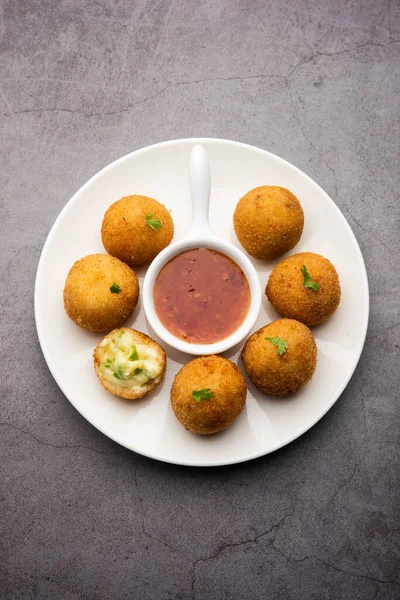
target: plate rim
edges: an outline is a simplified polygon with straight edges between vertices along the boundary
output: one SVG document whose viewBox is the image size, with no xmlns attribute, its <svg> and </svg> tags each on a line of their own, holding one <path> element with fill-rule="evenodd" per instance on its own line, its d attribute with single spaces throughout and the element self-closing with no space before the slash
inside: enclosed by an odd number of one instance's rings
<svg viewBox="0 0 400 600">
<path fill-rule="evenodd" d="M 179 138 L 156 143 L 137 149 L 111 162 L 91 176 L 73 195 L 67 202 L 54 221 L 44 243 L 39 259 L 36 273 L 34 289 L 34 311 L 36 330 L 40 346 L 49 371 L 63 394 L 76 410 L 88 423 L 114 442 L 131 451 L 151 459 L 165 463 L 191 467 L 211 467 L 226 466 L 251 461 L 274 452 L 298 439 L 317 424 L 329 411 L 341 396 L 352 377 L 358 365 L 364 347 L 369 323 L 370 301 L 368 276 L 363 255 L 355 234 L 343 213 L 327 192 L 307 174 L 292 163 L 269 151 L 247 143 L 222 138 L 206 137 L 195 137 L 193 138 Z M 363 295 L 366 311 L 362 334 L 359 345 L 354 352 L 356 358 L 347 378 L 337 394 L 329 404 L 309 423 L 294 435 L 289 436 L 266 451 L 257 451 L 246 457 L 214 461 L 206 461 L 200 464 L 185 460 L 171 460 L 151 452 L 145 452 L 123 443 L 93 423 L 89 417 L 63 389 L 58 379 L 55 368 L 45 346 L 44 335 L 40 325 L 39 308 L 39 290 L 47 252 L 54 237 L 58 225 L 67 211 L 78 201 L 79 195 L 97 179 L 109 170 L 133 157 L 163 147 L 190 143 L 195 144 L 226 144 L 254 151 L 269 156 L 288 167 L 294 170 L 320 192 L 331 205 L 339 216 L 353 241 L 363 269 L 363 280 L 364 284 Z"/>
</svg>

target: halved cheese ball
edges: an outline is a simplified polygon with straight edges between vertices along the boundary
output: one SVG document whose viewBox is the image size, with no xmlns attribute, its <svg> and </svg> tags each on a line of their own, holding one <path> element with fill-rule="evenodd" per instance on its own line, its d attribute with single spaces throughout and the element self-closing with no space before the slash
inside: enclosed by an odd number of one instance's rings
<svg viewBox="0 0 400 600">
<path fill-rule="evenodd" d="M 166 370 L 166 354 L 162 347 L 148 336 L 136 330 L 128 328 L 120 328 L 112 331 L 101 340 L 94 351 L 94 365 L 95 371 L 103 387 L 115 395 L 132 400 L 141 398 L 153 391 L 156 386 L 160 384 L 164 377 Z"/>
</svg>

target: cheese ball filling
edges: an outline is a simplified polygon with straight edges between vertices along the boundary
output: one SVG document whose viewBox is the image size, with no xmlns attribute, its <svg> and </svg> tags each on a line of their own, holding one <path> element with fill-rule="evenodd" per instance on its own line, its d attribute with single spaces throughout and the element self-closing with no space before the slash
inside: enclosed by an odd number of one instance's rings
<svg viewBox="0 0 400 600">
<path fill-rule="evenodd" d="M 163 367 L 162 358 L 156 348 L 149 347 L 143 344 L 134 344 L 134 337 L 130 331 L 126 330 L 119 330 L 114 335 L 106 337 L 99 345 L 98 357 L 100 362 L 101 375 L 112 384 L 127 387 L 140 387 L 148 383 L 150 380 L 155 379 L 162 373 Z"/>
</svg>

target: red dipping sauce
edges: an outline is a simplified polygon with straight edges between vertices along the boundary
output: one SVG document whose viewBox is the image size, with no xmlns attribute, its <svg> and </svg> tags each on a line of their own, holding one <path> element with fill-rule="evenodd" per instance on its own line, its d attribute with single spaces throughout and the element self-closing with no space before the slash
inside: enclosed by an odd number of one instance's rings
<svg viewBox="0 0 400 600">
<path fill-rule="evenodd" d="M 161 269 L 155 281 L 153 293 L 155 310 L 161 322 L 171 334 L 187 342 L 201 344 L 211 344 L 227 338 L 239 328 L 247 315 L 250 305 L 250 291 L 248 282 L 242 270 L 232 259 L 217 251 L 204 248 L 198 248 L 186 251 L 174 257 Z"/>
</svg>

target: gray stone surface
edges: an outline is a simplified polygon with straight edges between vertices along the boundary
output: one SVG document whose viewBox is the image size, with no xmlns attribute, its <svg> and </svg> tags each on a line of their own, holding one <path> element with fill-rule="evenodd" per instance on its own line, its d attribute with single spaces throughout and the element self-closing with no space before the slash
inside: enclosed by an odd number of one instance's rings
<svg viewBox="0 0 400 600">
<path fill-rule="evenodd" d="M 0 301 L 2 333 L 0 504 L 0 595 L 2 599 L 34 598 L 76 600 L 241 599 L 392 599 L 400 597 L 399 554 L 399 293 L 399 107 L 400 5 L 398 0 L 274 0 L 183 0 L 175 2 L 142 0 L 0 0 L 0 96 L 1 272 Z M 39 253 L 54 220 L 71 195 L 104 165 L 128 152 L 157 141 L 190 136 L 208 136 L 235 139 L 266 148 L 299 166 L 328 191 L 348 218 L 364 253 L 370 281 L 371 317 L 366 346 L 355 374 L 336 406 L 310 432 L 281 451 L 251 463 L 223 469 L 193 470 L 153 462 L 117 446 L 85 422 L 63 396 L 49 373 L 37 342 L 33 312 L 33 289 Z"/>
</svg>

